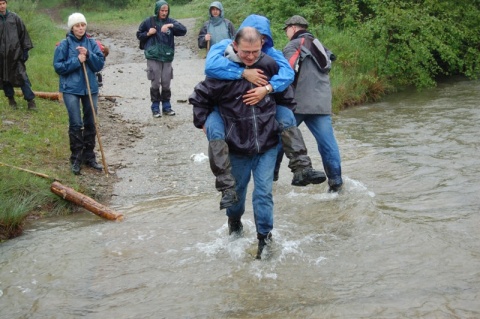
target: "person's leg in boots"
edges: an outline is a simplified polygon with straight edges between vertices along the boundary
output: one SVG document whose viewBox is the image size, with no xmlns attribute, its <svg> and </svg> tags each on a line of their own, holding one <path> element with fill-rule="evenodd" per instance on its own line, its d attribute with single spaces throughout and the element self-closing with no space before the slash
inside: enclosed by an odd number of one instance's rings
<svg viewBox="0 0 480 319">
<path fill-rule="evenodd" d="M 220 203 L 220 209 L 224 209 L 230 207 L 238 201 L 237 194 L 235 190 L 235 179 L 231 172 L 231 167 L 228 144 L 223 140 L 211 140 L 209 144 L 208 150 L 210 166 L 211 169 L 216 178 L 215 186 L 218 191 L 222 192 L 222 197 Z"/>
<path fill-rule="evenodd" d="M 9 106 L 13 108 L 13 109 L 17 109 L 17 103 L 15 99 L 14 94 L 15 94 L 14 89 L 10 82 L 5 82 L 5 80 L 2 84 L 5 96 L 7 97 L 9 102 Z"/>
<path fill-rule="evenodd" d="M 90 102 L 89 96 L 82 96 L 83 114 L 84 131 L 83 134 L 84 141 L 83 162 L 86 165 L 100 171 L 103 169 L 103 166 L 97 163 L 96 156 L 94 151 L 96 143 L 96 134 L 95 119 Z M 97 106 L 98 94 L 92 94 L 92 98 L 94 105 L 95 113 L 97 110 Z"/>
<path fill-rule="evenodd" d="M 240 237 L 243 233 L 243 226 L 241 219 L 245 211 L 246 198 L 247 194 L 248 184 L 250 180 L 251 172 L 251 157 L 231 154 L 230 158 L 232 163 L 232 174 L 237 182 L 235 186 L 235 194 L 238 194 L 238 199 L 235 204 L 226 209 L 226 213 L 228 220 L 229 235 L 233 234 Z"/>
<path fill-rule="evenodd" d="M 343 182 L 342 178 L 341 159 L 338 145 L 335 137 L 330 115 L 306 115 L 297 117 L 301 124 L 303 120 L 316 139 L 319 153 L 320 153 L 325 171 L 328 178 L 329 192 L 339 192 L 342 188 Z"/>
<path fill-rule="evenodd" d="M 296 124 L 296 121 L 292 111 L 285 107 L 281 106 L 277 106 L 276 118 L 282 127 L 282 131 L 280 135 L 285 154 L 289 160 L 289 167 L 294 174 L 291 184 L 295 186 L 305 186 L 311 184 L 320 184 L 326 180 L 325 173 L 313 169 L 310 157 L 307 154 L 307 149 L 301 133 Z"/>
<path fill-rule="evenodd" d="M 70 160 L 71 166 L 71 170 L 73 174 L 78 175 L 80 174 L 82 161 L 83 157 L 83 147 L 84 149 L 83 133 L 81 129 L 75 129 L 69 130 L 70 152 L 71 150 Z"/>
<path fill-rule="evenodd" d="M 161 91 L 162 111 L 164 115 L 172 116 L 176 114 L 172 109 L 171 102 L 171 81 L 173 78 L 173 70 L 171 62 L 162 62 L 161 79 Z"/>
<path fill-rule="evenodd" d="M 31 84 L 28 78 L 29 77 L 25 75 L 24 83 L 21 87 L 22 92 L 24 96 L 24 98 L 27 102 L 27 109 L 30 110 L 36 110 L 35 95 L 31 88 Z"/>
<path fill-rule="evenodd" d="M 72 94 L 64 93 L 63 98 L 68 114 L 69 118 L 69 135 L 71 155 L 70 158 L 71 170 L 75 175 L 79 175 L 82 162 L 83 158 L 83 150 L 84 146 L 83 135 L 83 123 L 81 115 L 80 104 L 81 97 L 77 95 Z"/>
<path fill-rule="evenodd" d="M 231 168 L 230 159 L 228 158 L 229 150 L 228 145 L 225 141 L 225 128 L 223 120 L 216 107 L 213 112 L 209 114 L 205 123 L 204 128 L 209 144 L 209 161 L 212 172 L 216 177 L 216 187 L 218 191 L 222 192 L 222 197 L 220 203 L 220 210 L 231 206 L 236 203 L 238 199 L 235 187 L 235 180 L 231 172 Z M 223 156 L 227 153 L 227 157 Z"/>
<path fill-rule="evenodd" d="M 150 93 L 151 105 L 152 117 L 158 118 L 162 116 L 160 110 L 160 100 L 161 102 L 160 87 L 161 73 L 160 62 L 152 60 L 147 60 L 147 77 L 151 82 Z"/>
<path fill-rule="evenodd" d="M 258 247 L 256 259 L 260 259 L 265 246 L 268 245 L 271 240 L 272 236 L 271 232 L 273 228 L 273 209 L 274 205 L 273 200 L 273 164 L 275 163 L 278 152 L 276 146 L 266 152 L 255 156 L 252 162 L 252 172 L 254 183 L 254 187 L 252 197 L 252 201 L 258 240 Z"/>
</svg>

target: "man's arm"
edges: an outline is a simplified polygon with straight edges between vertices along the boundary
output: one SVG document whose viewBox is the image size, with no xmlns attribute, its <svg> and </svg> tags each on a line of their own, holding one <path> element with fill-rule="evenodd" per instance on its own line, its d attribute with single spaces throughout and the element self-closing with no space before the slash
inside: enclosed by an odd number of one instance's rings
<svg viewBox="0 0 480 319">
<path fill-rule="evenodd" d="M 271 78 L 269 82 L 272 85 L 274 92 L 281 92 L 285 90 L 293 82 L 294 78 L 294 72 L 290 66 L 287 60 L 281 52 L 272 47 L 267 50 L 266 54 L 272 57 L 277 63 L 279 67 L 278 73 Z"/>
<path fill-rule="evenodd" d="M 206 76 L 217 79 L 228 80 L 236 80 L 241 79 L 244 68 L 239 66 L 239 64 L 229 60 L 229 59 L 224 56 L 224 53 L 227 47 L 233 41 L 229 39 L 224 39 L 211 47 L 209 52 L 207 55 L 205 65 L 205 72 Z"/>
</svg>

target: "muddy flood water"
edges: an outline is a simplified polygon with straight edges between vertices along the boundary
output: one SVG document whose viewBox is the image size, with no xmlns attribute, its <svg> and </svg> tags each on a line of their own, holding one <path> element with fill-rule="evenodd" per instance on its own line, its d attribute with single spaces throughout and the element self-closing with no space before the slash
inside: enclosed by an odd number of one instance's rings
<svg viewBox="0 0 480 319">
<path fill-rule="evenodd" d="M 122 167 L 115 172 L 120 180 L 115 186 L 111 207 L 125 215 L 124 222 L 109 222 L 89 213 L 36 221 L 24 235 L 0 245 L 0 318 L 359 318 L 480 318 L 480 158 L 480 82 L 458 80 L 423 92 L 408 92 L 396 94 L 379 103 L 365 105 L 345 111 L 334 117 L 334 126 L 341 151 L 345 188 L 341 194 L 328 194 L 326 184 L 303 187 L 290 186 L 292 175 L 284 164 L 274 188 L 275 211 L 273 241 L 262 260 L 254 260 L 257 243 L 250 196 L 244 219 L 245 233 L 243 238 L 229 238 L 225 214 L 218 209 L 219 197 L 206 157 L 207 142 L 203 132 L 193 128 L 191 106 L 184 102 L 195 84 L 203 78 L 203 60 L 183 51 L 176 56 L 174 66 L 173 97 L 176 116 L 153 119 L 149 109 L 149 84 L 146 79 L 144 62 L 127 62 L 106 66 L 104 94 L 119 95 L 115 111 L 140 125 L 144 136 L 128 149 L 107 150 L 106 157 L 121 159 Z M 322 168 L 315 141 L 303 125 L 302 130 L 315 167 Z"/>
</svg>

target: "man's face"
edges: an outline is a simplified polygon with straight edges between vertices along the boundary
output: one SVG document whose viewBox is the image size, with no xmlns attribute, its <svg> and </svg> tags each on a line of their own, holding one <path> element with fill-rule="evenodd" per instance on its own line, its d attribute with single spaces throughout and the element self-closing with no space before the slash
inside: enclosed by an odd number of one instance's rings
<svg viewBox="0 0 480 319">
<path fill-rule="evenodd" d="M 159 13 L 159 18 L 162 19 L 166 19 L 168 14 L 168 5 L 164 5 L 160 8 Z"/>
<path fill-rule="evenodd" d="M 4 15 L 6 14 L 7 6 L 7 2 L 5 1 L 0 1 L 0 13 Z"/>
<path fill-rule="evenodd" d="M 217 17 L 220 16 L 221 11 L 217 8 L 216 7 L 212 7 L 211 10 L 211 14 L 213 17 Z"/>
<path fill-rule="evenodd" d="M 233 42 L 234 48 L 237 52 L 237 55 L 243 63 L 247 66 L 252 66 L 256 61 L 261 53 L 262 46 L 262 42 L 259 38 L 259 40 L 252 43 L 242 40 L 241 39 L 239 43 Z"/>
</svg>

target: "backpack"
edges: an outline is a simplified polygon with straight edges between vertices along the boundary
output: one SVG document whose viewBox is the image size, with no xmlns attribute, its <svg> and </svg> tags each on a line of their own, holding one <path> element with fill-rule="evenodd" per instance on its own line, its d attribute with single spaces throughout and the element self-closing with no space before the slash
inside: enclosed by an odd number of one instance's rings
<svg viewBox="0 0 480 319">
<path fill-rule="evenodd" d="M 146 42 L 148 41 L 148 37 L 143 40 L 139 40 L 139 49 L 144 50 L 145 48 Z M 150 19 L 150 24 L 151 22 L 150 27 L 156 26 L 155 25 L 155 23 L 153 15 Z"/>
</svg>

